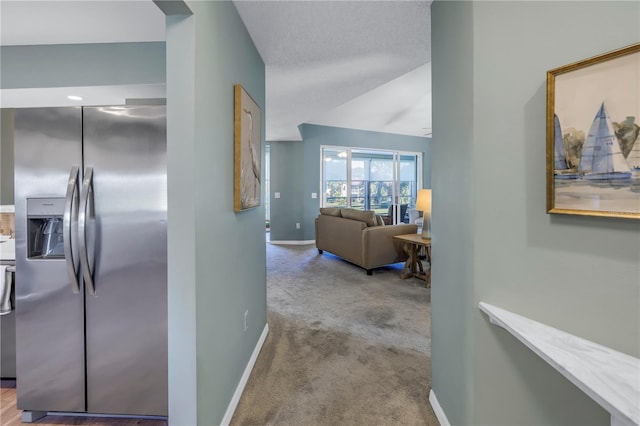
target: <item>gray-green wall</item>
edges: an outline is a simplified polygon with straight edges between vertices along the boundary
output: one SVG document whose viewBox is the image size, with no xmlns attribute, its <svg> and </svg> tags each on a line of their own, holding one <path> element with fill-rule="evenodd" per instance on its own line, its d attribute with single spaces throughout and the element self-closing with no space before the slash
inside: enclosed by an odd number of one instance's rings
<svg viewBox="0 0 640 426">
<path fill-rule="evenodd" d="M 10 205 L 14 204 L 14 170 L 13 127 L 13 117 L 14 113 L 12 109 L 0 109 L 0 205 Z"/>
<path fill-rule="evenodd" d="M 303 223 L 303 178 L 305 171 L 305 166 L 303 162 L 303 142 L 297 141 L 279 141 L 270 143 L 270 186 L 271 190 L 270 197 L 270 241 L 299 241 L 304 239 L 303 229 L 296 229 L 296 223 Z M 280 192 L 280 198 L 275 198 L 275 192 Z"/>
<path fill-rule="evenodd" d="M 165 42 L 138 42 L 136 43 L 117 43 L 17 46 L 0 46 L 0 88 L 5 89 L 59 87 L 143 84 L 161 84 L 165 82 Z"/>
<path fill-rule="evenodd" d="M 473 396 L 471 385 L 472 348 L 473 344 L 470 327 L 473 310 L 473 269 L 474 259 L 473 236 L 473 178 L 474 174 L 473 117 L 473 11 L 470 1 L 432 4 L 432 121 L 433 125 L 432 170 L 432 242 L 433 264 L 431 289 L 432 297 L 432 386 L 452 425 L 471 424 Z"/>
<path fill-rule="evenodd" d="M 234 140 L 234 84 L 241 84 L 262 109 L 264 134 L 265 88 L 264 65 L 232 2 L 186 1 L 192 15 L 169 16 L 167 22 L 168 187 L 169 217 L 168 230 L 169 252 L 169 415 L 171 424 L 190 425 L 212 425 L 220 423 L 266 323 L 266 263 L 264 217 L 264 206 L 239 213 L 233 212 Z M 248 311 L 248 331 L 243 330 L 244 311 Z"/>
<path fill-rule="evenodd" d="M 362 148 L 389 149 L 418 152 L 423 153 L 422 186 L 428 189 L 431 185 L 431 138 L 418 137 L 318 125 L 305 123 L 299 126 L 303 142 L 294 142 L 302 145 L 301 149 L 292 142 L 284 142 L 284 147 L 292 147 L 296 151 L 286 156 L 291 162 L 286 164 L 278 160 L 273 150 L 280 142 L 271 142 L 271 219 L 272 223 L 271 234 L 271 240 L 300 241 L 309 241 L 315 239 L 315 231 L 314 222 L 320 207 L 320 198 L 310 198 L 314 192 L 320 197 L 320 147 L 324 145 L 347 146 Z M 273 193 L 280 190 L 277 188 L 286 188 L 289 194 L 299 194 L 299 198 L 284 202 L 273 198 Z M 277 176 L 281 178 L 287 181 L 274 180 L 274 171 L 278 167 L 288 168 Z M 272 222 L 281 214 L 285 219 L 275 224 Z M 296 221 L 301 223 L 300 231 L 295 228 Z M 292 170 L 299 170 L 300 174 L 294 176 Z M 291 211 L 296 212 L 297 216 L 292 216 Z"/>
<path fill-rule="evenodd" d="M 432 278 L 432 385 L 439 401 L 452 424 L 528 425 L 609 424 L 609 414 L 505 331 L 494 326 L 477 310 L 478 301 L 485 301 L 637 357 L 640 351 L 640 224 L 636 221 L 545 214 L 545 142 L 546 70 L 564 65 L 640 41 L 640 2 L 460 2 L 436 1 L 432 7 L 433 91 L 433 236 L 434 268 Z M 614 23 L 615 32 L 602 23 Z"/>
</svg>

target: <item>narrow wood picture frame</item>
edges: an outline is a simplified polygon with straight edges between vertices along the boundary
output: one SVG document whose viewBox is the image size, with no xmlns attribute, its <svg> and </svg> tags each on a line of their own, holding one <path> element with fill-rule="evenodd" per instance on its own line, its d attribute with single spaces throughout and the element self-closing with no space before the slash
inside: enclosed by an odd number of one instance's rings
<svg viewBox="0 0 640 426">
<path fill-rule="evenodd" d="M 260 206 L 261 199 L 261 148 L 262 144 L 261 125 L 261 110 L 259 106 L 240 84 L 235 84 L 234 89 L 234 211 L 238 212 Z"/>
<path fill-rule="evenodd" d="M 546 163 L 547 213 L 640 219 L 640 42 L 623 48 L 547 71 Z"/>
</svg>

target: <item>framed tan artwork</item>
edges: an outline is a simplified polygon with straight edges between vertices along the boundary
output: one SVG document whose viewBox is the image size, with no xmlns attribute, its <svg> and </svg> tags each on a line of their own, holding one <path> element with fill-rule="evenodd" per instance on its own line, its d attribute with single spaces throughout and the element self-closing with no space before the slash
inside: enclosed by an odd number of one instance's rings
<svg viewBox="0 0 640 426">
<path fill-rule="evenodd" d="M 261 109 L 241 85 L 237 84 L 234 88 L 234 142 L 235 146 L 234 155 L 234 211 L 238 212 L 260 206 L 261 193 Z"/>
<path fill-rule="evenodd" d="M 546 154 L 547 176 L 547 212 L 552 213 L 640 219 L 640 43 L 548 71 L 547 76 L 547 135 Z"/>
</svg>

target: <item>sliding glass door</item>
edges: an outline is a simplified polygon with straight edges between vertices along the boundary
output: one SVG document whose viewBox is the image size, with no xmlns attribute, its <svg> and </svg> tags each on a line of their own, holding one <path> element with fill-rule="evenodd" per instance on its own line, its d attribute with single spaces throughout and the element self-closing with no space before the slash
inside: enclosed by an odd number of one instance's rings
<svg viewBox="0 0 640 426">
<path fill-rule="evenodd" d="M 347 150 L 338 148 L 323 148 L 322 157 L 323 162 L 322 169 L 322 198 L 321 207 L 346 207 L 350 206 L 348 190 L 347 185 L 350 180 L 347 175 L 348 170 L 347 163 Z"/>
<path fill-rule="evenodd" d="M 384 217 L 387 223 L 408 222 L 407 210 L 415 205 L 416 195 L 422 181 L 422 153 L 325 146 L 321 148 L 322 165 L 321 170 L 321 207 L 347 207 L 364 210 L 373 210 Z"/>
</svg>

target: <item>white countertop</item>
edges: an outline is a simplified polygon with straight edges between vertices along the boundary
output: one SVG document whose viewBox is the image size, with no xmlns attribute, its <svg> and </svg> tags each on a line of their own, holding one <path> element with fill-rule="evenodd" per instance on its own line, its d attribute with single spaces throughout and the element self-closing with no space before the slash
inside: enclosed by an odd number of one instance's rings
<svg viewBox="0 0 640 426">
<path fill-rule="evenodd" d="M 15 239 L 10 239 L 0 242 L 0 260 L 5 261 L 15 261 Z"/>
<path fill-rule="evenodd" d="M 640 425 L 640 419 L 640 359 L 562 331 L 481 301 L 478 307 L 489 316 L 491 323 L 503 327 L 535 353 L 547 362 L 580 389 L 611 413 L 613 425 Z"/>
</svg>

